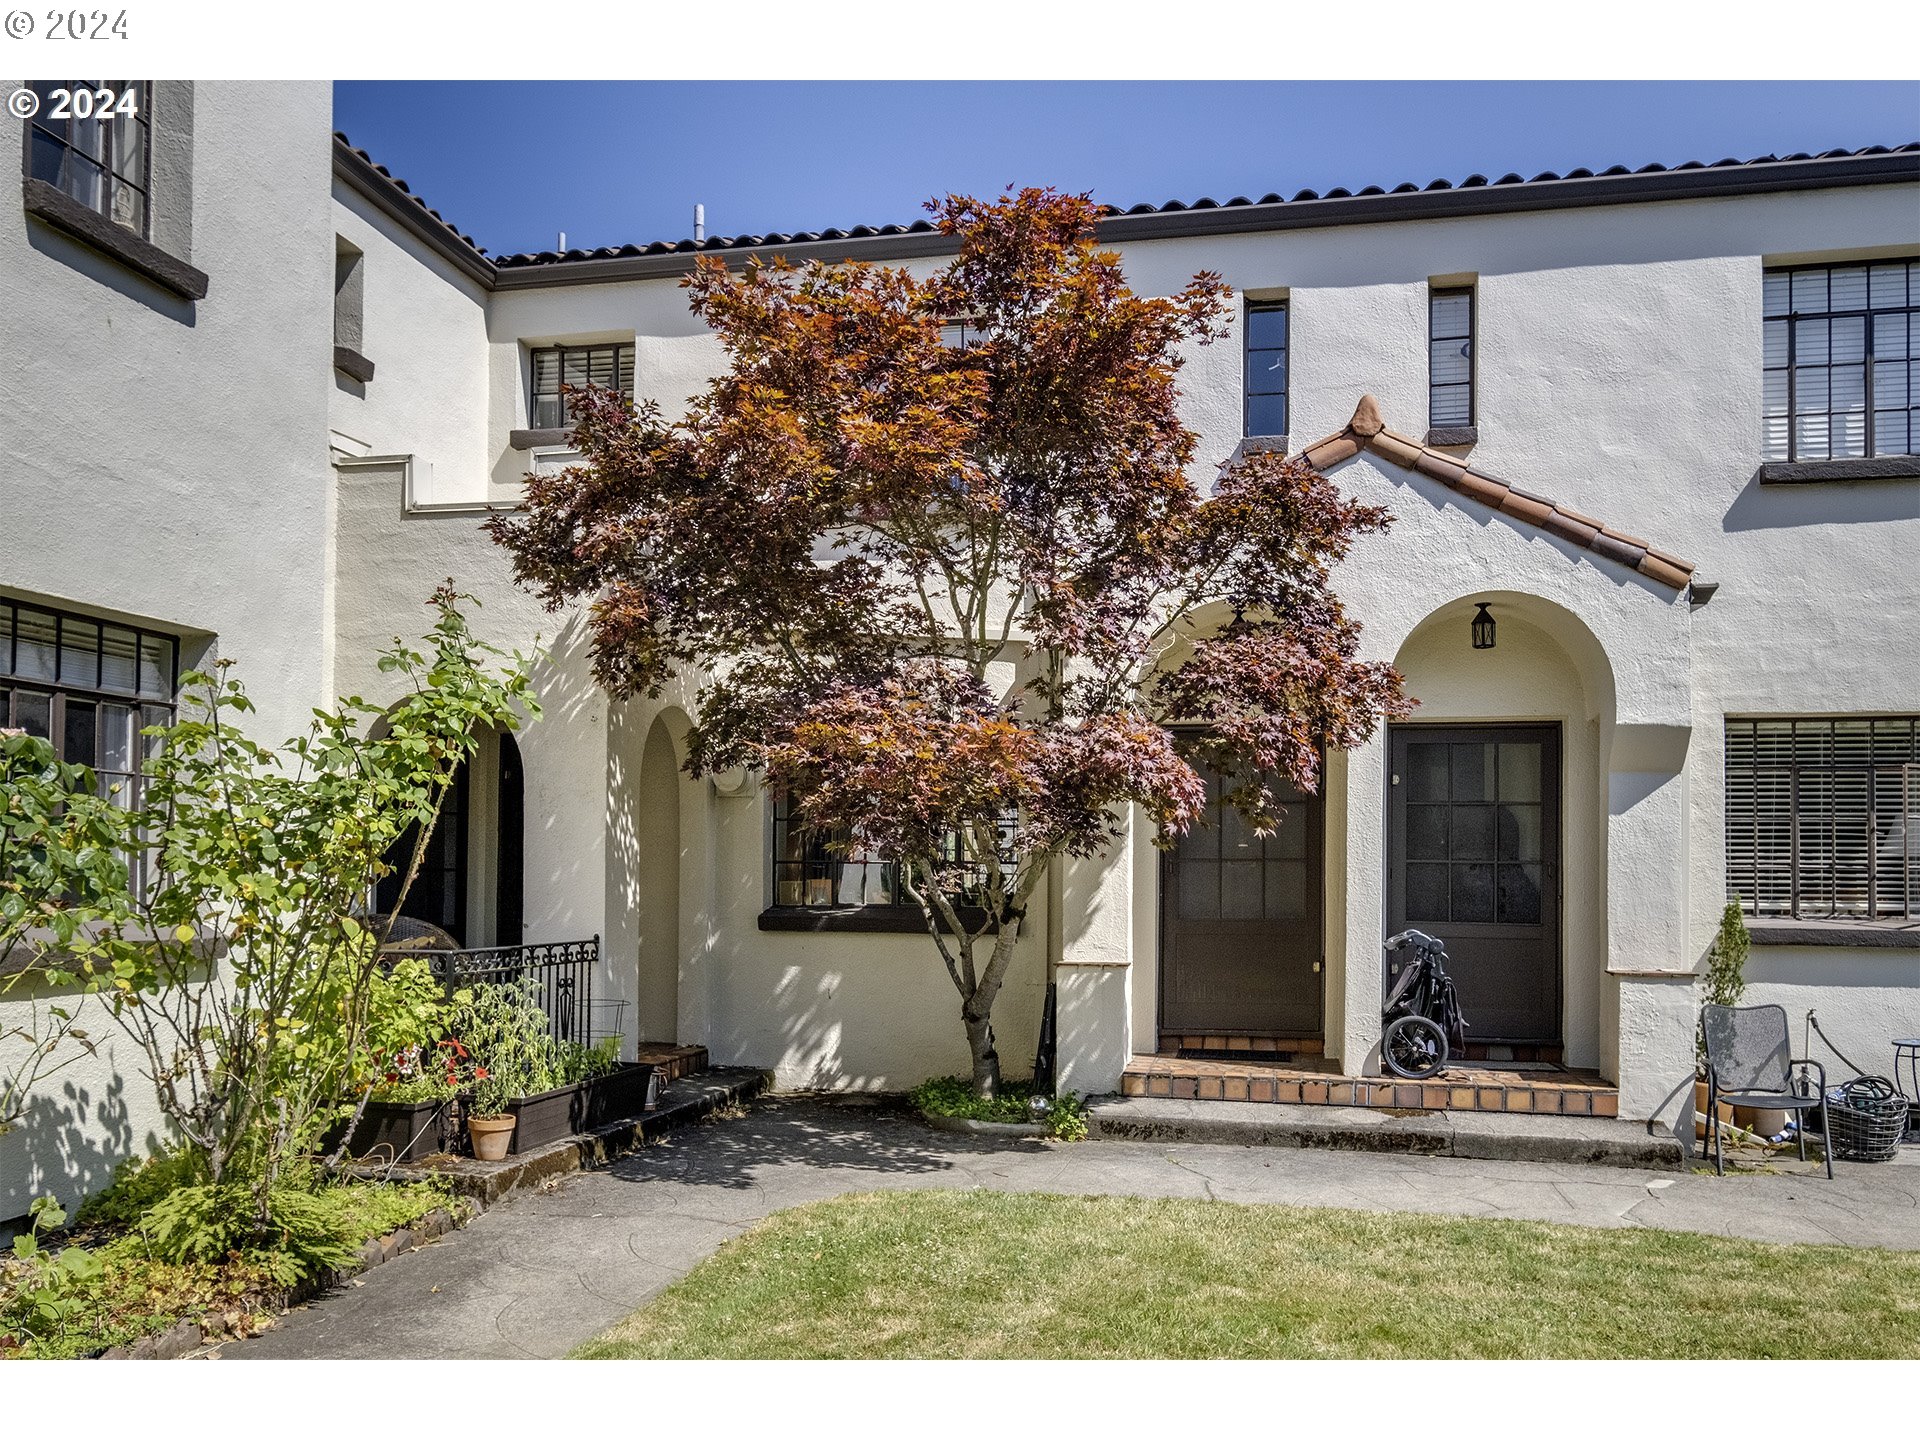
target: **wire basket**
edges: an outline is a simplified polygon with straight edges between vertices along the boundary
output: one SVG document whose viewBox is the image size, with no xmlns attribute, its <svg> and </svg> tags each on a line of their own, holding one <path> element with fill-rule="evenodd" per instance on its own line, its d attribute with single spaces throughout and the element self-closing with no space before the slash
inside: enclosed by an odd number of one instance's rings
<svg viewBox="0 0 1920 1440">
<path fill-rule="evenodd" d="M 1893 1159 L 1906 1132 L 1908 1120 L 1908 1101 L 1888 1081 L 1880 1077 L 1866 1077 L 1849 1081 L 1828 1091 L 1828 1138 L 1836 1158 L 1876 1163 Z"/>
</svg>

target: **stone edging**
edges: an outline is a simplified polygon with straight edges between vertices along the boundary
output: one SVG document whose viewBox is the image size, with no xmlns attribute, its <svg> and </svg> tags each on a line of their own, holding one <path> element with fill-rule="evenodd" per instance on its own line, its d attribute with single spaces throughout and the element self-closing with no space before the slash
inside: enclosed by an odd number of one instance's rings
<svg viewBox="0 0 1920 1440">
<path fill-rule="evenodd" d="M 483 1210 L 478 1201 L 471 1201 L 464 1219 L 443 1207 L 436 1207 L 410 1225 L 363 1243 L 355 1260 L 293 1288 L 278 1298 L 281 1311 L 314 1298 L 375 1267 L 462 1227 Z M 245 1338 L 232 1333 L 234 1327 L 223 1323 L 219 1317 L 210 1316 L 202 1322 L 184 1318 L 169 1329 L 139 1339 L 127 1345 L 111 1347 L 95 1358 L 106 1360 L 180 1359 L 208 1346 Z"/>
<path fill-rule="evenodd" d="M 1049 1133 L 1047 1125 L 1031 1123 L 986 1121 L 922 1112 L 922 1118 L 933 1128 L 954 1133 L 1011 1138 L 1046 1138 Z"/>
</svg>

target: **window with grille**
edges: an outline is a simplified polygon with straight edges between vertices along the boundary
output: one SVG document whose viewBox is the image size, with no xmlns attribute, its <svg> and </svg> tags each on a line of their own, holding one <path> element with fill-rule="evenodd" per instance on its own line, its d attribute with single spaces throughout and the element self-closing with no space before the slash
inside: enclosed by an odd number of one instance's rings
<svg viewBox="0 0 1920 1440">
<path fill-rule="evenodd" d="M 1243 435 L 1250 436 L 1285 436 L 1288 432 L 1289 313 L 1286 301 L 1248 302 L 1246 316 Z"/>
<path fill-rule="evenodd" d="M 785 792 L 775 792 L 773 812 L 772 843 L 775 906 L 816 908 L 916 904 L 902 883 L 900 862 L 850 846 L 847 832 L 803 825 L 795 818 L 793 802 Z M 1007 816 L 1000 825 L 1000 860 L 1010 879 L 1014 860 L 1014 819 Z M 963 847 L 957 834 L 948 842 L 948 859 L 957 861 Z M 986 881 L 985 866 L 972 866 L 975 888 L 983 891 Z"/>
<path fill-rule="evenodd" d="M 126 809 L 137 806 L 143 786 L 140 767 L 151 741 L 141 735 L 142 728 L 172 721 L 178 674 L 178 643 L 171 635 L 0 598 L 0 724 L 49 740 L 62 760 L 92 767 L 103 793 L 112 793 Z M 148 860 L 136 855 L 132 863 L 136 888 L 144 883 Z"/>
<path fill-rule="evenodd" d="M 556 346 L 533 351 L 532 426 L 537 429 L 560 428 L 573 419 L 563 387 L 583 389 L 590 385 L 631 396 L 633 389 L 635 347 L 631 343 L 576 346 Z"/>
<path fill-rule="evenodd" d="M 1466 428 L 1475 424 L 1473 339 L 1475 295 L 1472 287 L 1431 290 L 1429 302 L 1430 428 Z"/>
<path fill-rule="evenodd" d="M 1913 454 L 1920 449 L 1920 261 L 1894 261 L 1767 270 L 1763 283 L 1763 450 L 1765 460 L 1791 462 Z"/>
<path fill-rule="evenodd" d="M 1920 718 L 1865 719 L 1729 719 L 1726 723 L 1726 820 L 1727 890 L 1754 917 L 1920 919 Z"/>
<path fill-rule="evenodd" d="M 28 130 L 28 175 L 47 183 L 144 239 L 149 233 L 150 82 L 63 80 L 31 82 L 39 103 Z"/>
</svg>

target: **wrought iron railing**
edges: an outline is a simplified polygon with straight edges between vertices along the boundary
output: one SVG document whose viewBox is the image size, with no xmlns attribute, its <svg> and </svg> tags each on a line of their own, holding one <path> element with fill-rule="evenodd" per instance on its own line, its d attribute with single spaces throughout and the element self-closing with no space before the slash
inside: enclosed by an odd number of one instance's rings
<svg viewBox="0 0 1920 1440">
<path fill-rule="evenodd" d="M 620 1033 L 625 1001 L 595 1001 L 592 988 L 599 957 L 599 936 L 589 940 L 422 952 L 436 975 L 449 990 L 478 984 L 527 985 L 548 1017 L 554 1038 L 591 1043 L 607 1035 Z"/>
</svg>

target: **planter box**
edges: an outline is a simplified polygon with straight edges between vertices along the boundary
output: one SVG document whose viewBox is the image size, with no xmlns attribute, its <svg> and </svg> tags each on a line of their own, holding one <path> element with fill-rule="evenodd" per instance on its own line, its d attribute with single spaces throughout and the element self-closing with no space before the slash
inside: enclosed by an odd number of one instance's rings
<svg viewBox="0 0 1920 1440">
<path fill-rule="evenodd" d="M 354 1158 L 417 1160 L 424 1156 L 441 1152 L 456 1153 L 464 1148 L 464 1128 L 452 1099 L 405 1103 L 369 1101 L 351 1135 L 347 1153 Z M 326 1139 L 328 1149 L 337 1144 L 344 1126 L 335 1128 Z"/>
<path fill-rule="evenodd" d="M 573 1118 L 581 1087 L 575 1083 L 509 1102 L 505 1112 L 514 1116 L 517 1121 L 509 1151 L 510 1155 L 524 1153 L 566 1138 L 575 1133 Z"/>
<path fill-rule="evenodd" d="M 657 1100 L 656 1077 L 659 1067 L 646 1063 L 623 1062 L 609 1074 L 585 1082 L 580 1086 L 574 1121 L 575 1132 L 583 1132 L 640 1115 L 650 1107 L 648 1103 L 650 1089 Z"/>
</svg>

